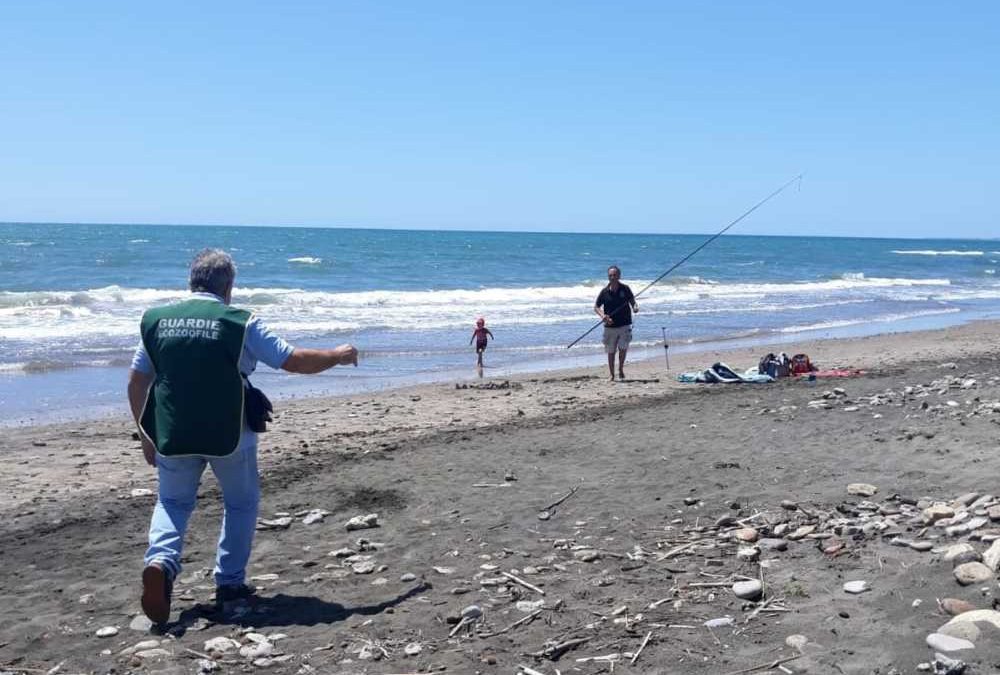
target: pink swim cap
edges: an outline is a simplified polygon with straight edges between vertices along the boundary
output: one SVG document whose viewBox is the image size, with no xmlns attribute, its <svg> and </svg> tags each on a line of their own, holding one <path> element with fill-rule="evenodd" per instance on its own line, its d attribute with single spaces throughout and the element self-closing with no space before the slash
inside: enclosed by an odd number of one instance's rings
<svg viewBox="0 0 1000 675">
<path fill-rule="evenodd" d="M 479 327 L 483 327 L 485 324 L 485 319 L 481 317 L 476 320 L 476 325 Z"/>
</svg>

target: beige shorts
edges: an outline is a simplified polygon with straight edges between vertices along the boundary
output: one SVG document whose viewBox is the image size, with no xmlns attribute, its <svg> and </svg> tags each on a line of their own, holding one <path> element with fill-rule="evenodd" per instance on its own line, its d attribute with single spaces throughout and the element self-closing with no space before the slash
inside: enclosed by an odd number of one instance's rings
<svg viewBox="0 0 1000 675">
<path fill-rule="evenodd" d="M 605 326 L 603 336 L 603 343 L 608 354 L 613 354 L 618 350 L 627 350 L 631 340 L 632 334 L 632 326 L 610 327 Z"/>
</svg>

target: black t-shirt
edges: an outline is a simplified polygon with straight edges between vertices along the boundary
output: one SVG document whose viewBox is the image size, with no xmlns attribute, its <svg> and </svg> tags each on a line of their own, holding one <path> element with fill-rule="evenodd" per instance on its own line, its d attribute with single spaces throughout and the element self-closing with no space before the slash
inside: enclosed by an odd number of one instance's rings
<svg viewBox="0 0 1000 675">
<path fill-rule="evenodd" d="M 619 283 L 619 288 L 613 293 L 607 285 L 598 295 L 595 305 L 603 308 L 604 313 L 612 318 L 614 327 L 630 326 L 632 322 L 632 314 L 631 305 L 634 301 L 634 296 L 631 290 L 627 285 Z"/>
</svg>

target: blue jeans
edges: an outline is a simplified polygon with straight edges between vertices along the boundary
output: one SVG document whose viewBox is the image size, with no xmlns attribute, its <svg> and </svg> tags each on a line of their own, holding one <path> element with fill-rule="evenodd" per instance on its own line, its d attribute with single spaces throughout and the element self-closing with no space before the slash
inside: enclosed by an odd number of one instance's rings
<svg viewBox="0 0 1000 675">
<path fill-rule="evenodd" d="M 210 465 L 222 489 L 224 512 L 214 571 L 216 586 L 243 584 L 255 532 L 260 492 L 257 465 L 257 439 L 255 433 L 244 428 L 238 449 L 229 456 L 220 458 L 192 456 L 184 457 L 167 457 L 156 454 L 160 490 L 149 528 L 149 545 L 145 557 L 145 565 L 157 562 L 174 578 L 180 573 L 184 537 L 189 519 L 195 507 L 198 487 L 206 465 Z"/>
</svg>

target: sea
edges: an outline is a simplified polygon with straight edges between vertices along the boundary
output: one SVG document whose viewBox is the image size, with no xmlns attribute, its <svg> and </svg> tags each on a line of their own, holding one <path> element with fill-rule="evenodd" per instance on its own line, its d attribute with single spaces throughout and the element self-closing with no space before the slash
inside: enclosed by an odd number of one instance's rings
<svg viewBox="0 0 1000 675">
<path fill-rule="evenodd" d="M 125 384 L 143 310 L 185 298 L 188 264 L 198 250 L 213 246 L 230 251 L 239 266 L 233 303 L 254 310 L 265 323 L 296 346 L 321 347 L 351 342 L 362 352 L 359 368 L 336 368 L 316 376 L 290 375 L 261 365 L 252 380 L 275 399 L 375 391 L 417 383 L 444 382 L 478 377 L 470 339 L 476 318 L 483 317 L 496 338 L 486 352 L 485 378 L 605 363 L 598 328 L 570 349 L 566 347 L 597 322 L 592 307 L 611 263 L 620 266 L 624 283 L 640 294 L 630 358 L 664 358 L 664 343 L 671 353 L 780 342 L 793 352 L 797 343 L 814 338 L 864 335 L 947 326 L 1000 315 L 1000 240 L 722 236 L 652 288 L 647 285 L 707 239 L 707 235 L 432 231 L 316 228 L 0 223 L 0 425 L 22 425 L 126 413 Z"/>
</svg>

